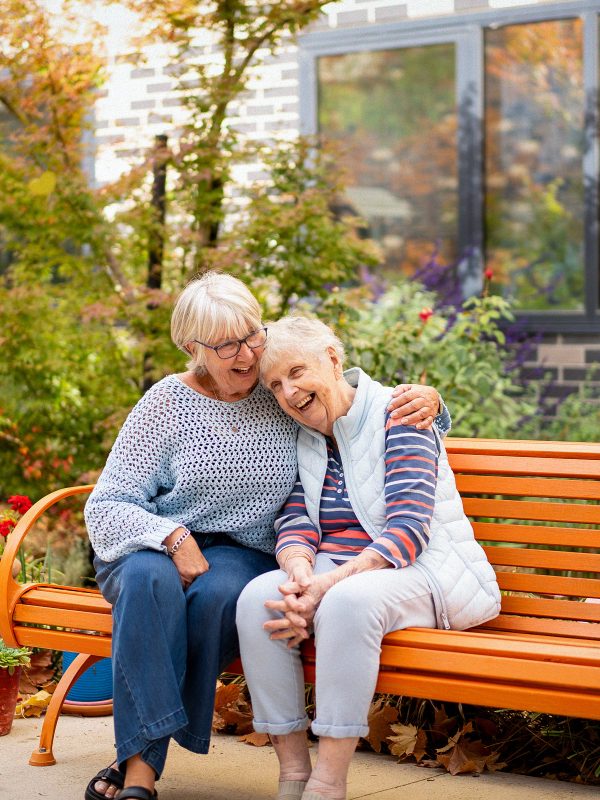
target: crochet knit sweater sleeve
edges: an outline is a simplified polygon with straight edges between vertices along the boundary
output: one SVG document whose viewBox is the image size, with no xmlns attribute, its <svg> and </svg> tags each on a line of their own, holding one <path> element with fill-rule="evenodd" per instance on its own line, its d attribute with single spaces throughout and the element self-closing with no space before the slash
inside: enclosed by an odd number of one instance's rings
<svg viewBox="0 0 600 800">
<path fill-rule="evenodd" d="M 166 550 L 161 542 L 181 524 L 176 521 L 159 515 L 156 500 L 162 486 L 168 485 L 168 432 L 164 422 L 168 415 L 168 399 L 156 392 L 142 398 L 128 416 L 112 448 L 103 471 L 85 507 L 85 518 L 91 543 L 96 553 L 104 560 L 114 560 L 125 553 L 143 549 Z"/>
<path fill-rule="evenodd" d="M 266 552 L 274 551 L 274 517 L 293 487 L 297 470 L 294 423 L 281 412 L 272 397 L 259 385 L 248 398 L 235 403 L 216 401 L 190 389 L 175 376 L 169 376 L 152 387 L 131 411 L 115 442 L 103 471 L 84 509 L 89 537 L 95 552 L 102 560 L 112 561 L 128 553 L 143 549 L 164 550 L 163 540 L 178 527 L 204 533 L 225 534 L 244 545 Z"/>
</svg>

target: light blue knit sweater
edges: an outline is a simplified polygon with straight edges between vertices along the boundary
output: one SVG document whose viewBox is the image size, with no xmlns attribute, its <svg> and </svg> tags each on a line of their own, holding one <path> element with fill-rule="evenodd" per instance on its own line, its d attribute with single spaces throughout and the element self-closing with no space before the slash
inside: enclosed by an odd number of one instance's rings
<svg viewBox="0 0 600 800">
<path fill-rule="evenodd" d="M 280 410 L 273 396 L 260 385 L 245 399 L 231 404 L 212 399 L 193 390 L 172 374 L 154 385 L 141 399 L 130 413 L 113 447 L 101 476 L 85 507 L 85 517 L 91 542 L 96 554 L 105 561 L 113 561 L 125 554 L 142 549 L 164 550 L 163 540 L 179 526 L 206 533 L 225 533 L 244 545 L 266 552 L 274 552 L 275 539 L 273 525 L 276 513 L 292 490 L 297 474 L 296 445 L 296 424 Z"/>
</svg>

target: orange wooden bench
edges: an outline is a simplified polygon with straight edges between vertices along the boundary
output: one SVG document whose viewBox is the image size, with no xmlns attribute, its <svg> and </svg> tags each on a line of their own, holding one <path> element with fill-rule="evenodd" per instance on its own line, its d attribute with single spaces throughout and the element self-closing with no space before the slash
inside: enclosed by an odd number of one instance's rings
<svg viewBox="0 0 600 800">
<path fill-rule="evenodd" d="M 448 439 L 447 448 L 467 514 L 473 519 L 475 532 L 497 570 L 503 597 L 500 617 L 478 628 L 462 632 L 414 628 L 392 633 L 383 641 L 378 691 L 400 695 L 600 719 L 600 444 L 462 439 Z M 7 644 L 64 649 L 81 653 L 61 678 L 46 715 L 38 747 L 31 756 L 31 765 L 55 764 L 52 749 L 54 732 L 63 701 L 73 682 L 85 669 L 101 657 L 111 655 L 111 608 L 96 591 L 53 585 L 19 585 L 11 578 L 11 562 L 30 527 L 51 505 L 68 496 L 88 492 L 90 485 L 57 491 L 36 503 L 22 518 L 10 536 L 0 567 L 0 634 Z M 314 652 L 309 644 L 304 651 L 307 682 L 314 679 Z"/>
</svg>

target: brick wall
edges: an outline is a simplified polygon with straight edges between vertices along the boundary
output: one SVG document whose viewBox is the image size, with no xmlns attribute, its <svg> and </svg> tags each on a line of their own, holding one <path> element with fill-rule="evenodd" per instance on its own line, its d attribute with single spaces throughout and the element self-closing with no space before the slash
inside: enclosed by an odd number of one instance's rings
<svg viewBox="0 0 600 800">
<path fill-rule="evenodd" d="M 95 167 L 96 180 L 101 183 L 115 179 L 134 162 L 142 160 L 155 135 L 167 133 L 173 142 L 184 121 L 184 112 L 173 90 L 175 84 L 166 52 L 157 47 L 149 51 L 146 65 L 133 65 L 127 55 L 125 32 L 133 32 L 134 18 L 113 9 L 107 18 L 113 34 L 109 42 L 109 80 L 99 96 L 95 113 L 96 142 Z M 229 124 L 248 140 L 263 140 L 274 136 L 294 138 L 300 128 L 298 97 L 298 48 L 291 42 L 275 56 L 264 54 L 262 67 L 250 80 L 247 90 L 232 109 Z M 331 30 L 441 15 L 458 14 L 500 8 L 543 4 L 543 0 L 404 0 L 344 0 L 335 4 L 312 26 L 311 30 Z M 559 396 L 574 390 L 585 377 L 587 368 L 600 362 L 600 336 L 582 335 L 546 335 L 537 348 L 536 358 L 527 365 L 532 375 L 542 366 L 556 380 L 550 391 Z M 235 178 L 243 184 L 261 177 L 260 164 L 236 167 Z M 195 43 L 194 56 L 210 62 L 214 55 L 212 43 L 203 35 Z M 600 373 L 594 387 L 600 397 Z"/>
</svg>

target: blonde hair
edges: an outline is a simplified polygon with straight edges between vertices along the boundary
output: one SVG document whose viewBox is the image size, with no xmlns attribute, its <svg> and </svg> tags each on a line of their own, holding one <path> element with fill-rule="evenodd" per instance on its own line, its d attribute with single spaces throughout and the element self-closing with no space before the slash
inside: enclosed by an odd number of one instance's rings
<svg viewBox="0 0 600 800">
<path fill-rule="evenodd" d="M 196 340 L 210 344 L 216 344 L 228 338 L 240 338 L 261 327 L 261 310 L 257 301 L 245 284 L 233 276 L 213 271 L 209 271 L 200 277 L 193 279 L 181 293 L 174 307 L 171 319 L 171 339 L 177 347 L 191 357 L 187 364 L 188 368 L 200 373 L 205 372 L 206 356 L 205 348 L 197 346 L 193 355 L 188 348 L 189 343 Z"/>
<path fill-rule="evenodd" d="M 317 319 L 293 315 L 284 317 L 273 323 L 268 323 L 268 336 L 260 362 L 261 379 L 283 355 L 295 351 L 307 352 L 317 357 L 323 357 L 330 347 L 334 349 L 342 365 L 344 361 L 345 353 L 342 342 L 331 328 Z"/>
</svg>

